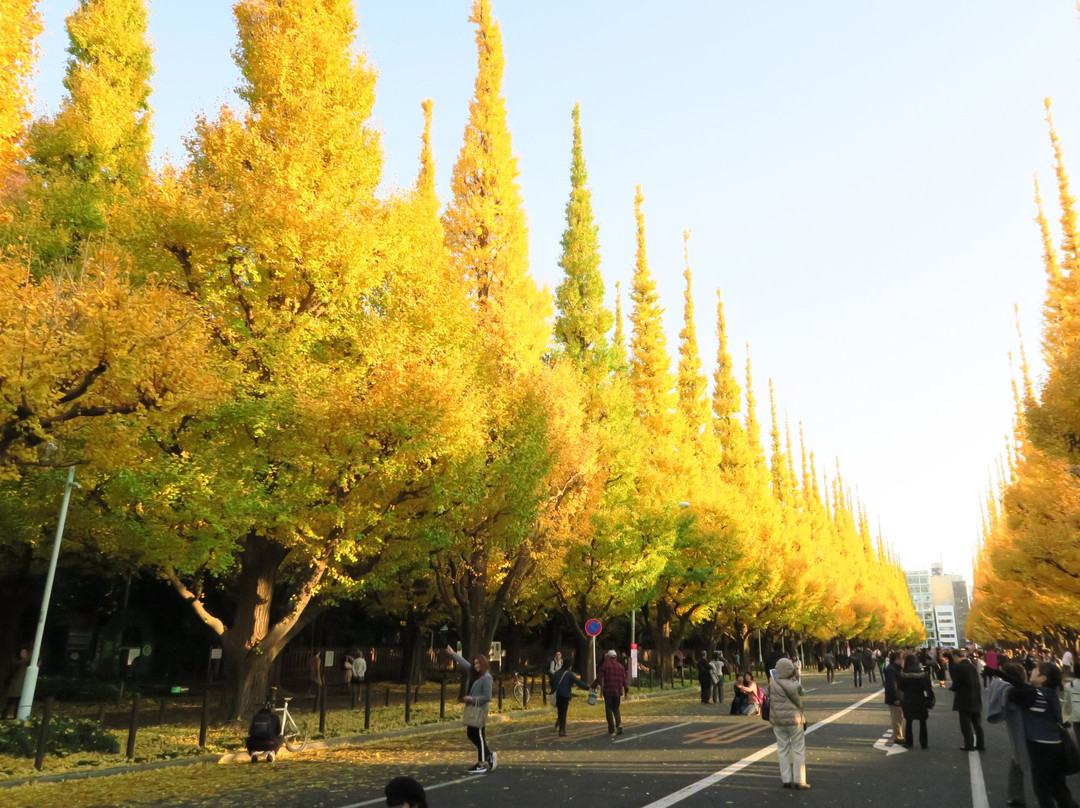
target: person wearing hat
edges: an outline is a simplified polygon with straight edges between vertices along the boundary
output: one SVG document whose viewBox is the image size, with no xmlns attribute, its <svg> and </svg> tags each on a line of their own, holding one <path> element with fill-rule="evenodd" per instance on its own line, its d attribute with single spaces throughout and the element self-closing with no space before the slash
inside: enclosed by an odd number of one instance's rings
<svg viewBox="0 0 1080 808">
<path fill-rule="evenodd" d="M 411 777 L 399 776 L 389 781 L 385 788 L 385 794 L 388 808 L 428 808 L 424 790 L 420 784 Z"/>
<path fill-rule="evenodd" d="M 805 730 L 806 722 L 802 704 L 803 688 L 797 677 L 794 663 L 786 657 L 777 660 L 768 688 L 771 706 L 769 719 L 777 741 L 777 750 L 783 788 L 807 789 L 805 765 Z"/>
<path fill-rule="evenodd" d="M 620 710 L 621 698 L 628 693 L 626 670 L 618 660 L 616 650 L 608 650 L 596 678 L 591 685 L 591 689 L 595 690 L 599 683 L 604 700 L 609 736 L 612 738 L 623 733 Z"/>
</svg>

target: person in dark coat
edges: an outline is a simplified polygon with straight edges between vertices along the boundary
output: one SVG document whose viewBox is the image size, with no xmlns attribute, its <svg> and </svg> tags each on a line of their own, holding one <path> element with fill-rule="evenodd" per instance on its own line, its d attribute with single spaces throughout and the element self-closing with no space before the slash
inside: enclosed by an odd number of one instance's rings
<svg viewBox="0 0 1080 808">
<path fill-rule="evenodd" d="M 850 658 L 853 671 L 853 683 L 856 688 L 862 687 L 863 683 L 863 671 L 864 659 L 862 649 L 856 649 L 852 654 Z"/>
<path fill-rule="evenodd" d="M 980 675 L 976 667 L 968 657 L 964 649 L 955 649 L 951 654 L 949 665 L 949 673 L 952 683 L 949 689 L 954 692 L 953 711 L 957 711 L 964 744 L 961 751 L 985 751 L 984 738 L 982 723 L 982 704 Z"/>
<path fill-rule="evenodd" d="M 700 690 L 700 696 L 702 704 L 709 704 L 711 695 L 712 685 L 712 668 L 706 653 L 702 653 L 700 660 L 696 663 L 696 667 Z"/>
<path fill-rule="evenodd" d="M 927 723 L 933 692 L 929 671 L 925 670 L 915 655 L 908 655 L 905 660 L 903 671 L 897 682 L 901 694 L 902 712 L 905 722 L 903 747 L 913 748 L 913 722 L 918 721 L 920 725 L 919 732 L 919 745 L 924 750 L 928 747 Z"/>
<path fill-rule="evenodd" d="M 587 684 L 572 672 L 570 661 L 564 660 L 561 669 L 551 676 L 551 693 L 555 696 L 557 712 L 557 726 L 560 738 L 566 736 L 566 724 L 568 708 L 573 695 L 573 688 L 588 689 Z"/>
<path fill-rule="evenodd" d="M 901 662 L 902 656 L 900 652 L 894 651 L 889 654 L 889 662 L 883 674 L 884 682 L 884 699 L 889 708 L 892 730 L 892 740 L 894 744 L 904 744 L 906 739 L 903 730 L 902 696 L 898 684 L 902 671 Z"/>
</svg>

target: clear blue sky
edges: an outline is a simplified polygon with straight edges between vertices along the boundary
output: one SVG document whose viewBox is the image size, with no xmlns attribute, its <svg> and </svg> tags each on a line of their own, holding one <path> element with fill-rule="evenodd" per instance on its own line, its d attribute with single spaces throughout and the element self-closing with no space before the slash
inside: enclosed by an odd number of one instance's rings
<svg viewBox="0 0 1080 808">
<path fill-rule="evenodd" d="M 1031 177 L 1040 174 L 1046 198 L 1055 195 L 1042 98 L 1053 97 L 1057 127 L 1080 178 L 1080 23 L 1072 0 L 964 0 L 904 3 L 694 2 L 495 0 L 508 60 L 504 87 L 530 227 L 532 273 L 553 289 L 569 179 L 570 111 L 579 100 L 607 284 L 629 283 L 634 249 L 632 200 L 636 183 L 644 185 L 650 263 L 666 307 L 670 351 L 675 352 L 682 311 L 682 230 L 690 229 L 699 339 L 710 366 L 715 353 L 715 289 L 722 286 L 730 343 L 741 365 L 749 342 L 761 422 L 768 424 L 768 378 L 774 378 L 780 409 L 802 424 L 819 466 L 833 476 L 835 459 L 909 570 L 942 558 L 947 569 L 969 575 L 985 492 L 1011 423 L 1009 352 L 1017 348 L 1012 305 L 1019 304 L 1029 355 L 1037 359 L 1043 279 Z M 443 194 L 461 139 L 476 68 L 469 0 L 359 2 L 361 47 L 380 71 L 376 119 L 384 135 L 388 183 L 410 184 L 416 172 L 423 98 L 435 101 L 435 146 Z M 157 70 L 154 86 L 156 153 L 179 161 L 196 114 L 233 102 L 238 75 L 229 55 L 235 43 L 229 3 L 219 0 L 157 0 L 150 9 Z M 53 109 L 59 100 L 66 42 L 62 23 L 74 0 L 44 0 L 46 30 L 38 84 L 40 109 Z"/>
</svg>

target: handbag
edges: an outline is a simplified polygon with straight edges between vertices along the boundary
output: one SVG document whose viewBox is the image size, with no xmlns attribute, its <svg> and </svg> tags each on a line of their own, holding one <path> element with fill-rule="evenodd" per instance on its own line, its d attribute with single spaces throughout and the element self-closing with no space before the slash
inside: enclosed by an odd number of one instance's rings
<svg viewBox="0 0 1080 808">
<path fill-rule="evenodd" d="M 771 700 L 769 696 L 765 694 L 760 705 L 760 714 L 762 719 L 766 721 L 770 721 L 771 705 Z"/>
<path fill-rule="evenodd" d="M 595 690 L 590 690 L 587 699 L 587 704 L 591 706 L 597 704 L 597 694 Z"/>
<path fill-rule="evenodd" d="M 1080 773 L 1080 749 L 1073 734 L 1070 729 L 1070 724 L 1061 722 L 1058 726 L 1065 756 L 1065 774 L 1069 775 Z"/>
<path fill-rule="evenodd" d="M 484 705 L 473 704 L 471 703 L 465 706 L 463 714 L 463 722 L 466 726 L 477 728 L 485 726 L 487 715 L 487 711 Z"/>
<path fill-rule="evenodd" d="M 924 692 L 926 704 L 927 709 L 933 709 L 936 704 L 936 696 L 934 692 L 932 685 L 928 690 Z"/>
</svg>

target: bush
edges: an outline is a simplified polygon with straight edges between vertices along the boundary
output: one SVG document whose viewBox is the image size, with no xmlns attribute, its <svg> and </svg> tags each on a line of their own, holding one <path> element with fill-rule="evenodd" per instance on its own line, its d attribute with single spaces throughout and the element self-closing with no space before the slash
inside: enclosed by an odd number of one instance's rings
<svg viewBox="0 0 1080 808">
<path fill-rule="evenodd" d="M 45 752 L 50 755 L 64 755 L 76 752 L 100 752 L 108 754 L 119 753 L 119 744 L 115 737 L 99 727 L 96 720 L 56 717 L 50 721 Z M 20 757 L 32 757 L 36 756 L 41 719 L 34 717 L 26 721 L 6 722 L 0 726 L 0 753 Z"/>
</svg>

